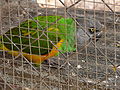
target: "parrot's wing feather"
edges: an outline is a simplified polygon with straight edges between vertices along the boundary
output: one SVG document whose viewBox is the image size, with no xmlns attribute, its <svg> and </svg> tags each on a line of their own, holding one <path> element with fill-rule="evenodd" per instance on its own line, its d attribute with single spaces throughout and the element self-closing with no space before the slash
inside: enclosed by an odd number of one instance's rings
<svg viewBox="0 0 120 90">
<path fill-rule="evenodd" d="M 39 16 L 34 18 L 36 21 L 37 19 L 41 27 L 39 27 L 39 25 L 35 22 L 33 21 L 35 20 L 28 20 L 20 24 L 21 25 L 10 30 L 5 33 L 7 35 L 5 36 L 4 34 L 3 40 L 4 38 L 5 45 L 8 49 L 17 51 L 22 50 L 23 52 L 28 53 L 40 55 L 42 55 L 46 54 L 50 52 L 53 46 L 50 41 L 50 40 L 54 42 L 55 44 L 60 40 L 57 36 L 56 38 L 55 31 L 53 30 L 57 30 L 60 31 L 54 26 L 51 27 L 52 22 L 53 23 L 55 23 L 56 20 L 61 18 L 61 16 L 47 16 L 49 17 L 43 16 Z M 43 35 L 42 29 L 45 30 L 43 29 L 48 29 L 49 31 L 49 32 L 46 30 Z M 17 46 L 16 48 L 14 45 L 14 44 Z M 52 28 L 52 30 L 50 29 L 48 28 Z M 5 37 L 7 36 L 8 38 Z M 13 44 L 13 48 L 12 46 Z M 47 36 L 49 37 L 46 37 Z M 19 50 L 18 49 L 19 47 Z"/>
</svg>

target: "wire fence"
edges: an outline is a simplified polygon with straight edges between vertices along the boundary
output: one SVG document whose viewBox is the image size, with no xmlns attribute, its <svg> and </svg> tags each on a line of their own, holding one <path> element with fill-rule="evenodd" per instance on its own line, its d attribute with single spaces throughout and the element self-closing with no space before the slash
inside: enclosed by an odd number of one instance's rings
<svg viewBox="0 0 120 90">
<path fill-rule="evenodd" d="M 73 4 L 68 6 L 63 0 L 55 0 L 53 5 L 48 4 L 49 0 L 45 0 L 45 4 L 36 2 L 39 0 L 3 0 L 0 4 L 0 65 L 0 90 L 96 90 L 119 90 L 120 86 L 119 87 L 120 81 L 120 46 L 120 21 L 119 19 L 120 13 L 115 10 L 116 6 L 119 7 L 114 1 L 113 8 L 110 7 L 111 4 L 107 3 L 103 0 L 99 3 L 95 0 L 90 2 L 94 4 L 104 4 L 104 10 L 96 10 L 96 8 L 92 9 L 86 9 L 85 6 L 86 0 L 74 0 Z M 80 2 L 84 2 L 84 8 L 79 8 Z M 57 6 L 58 1 L 63 7 Z M 45 7 L 39 7 L 43 5 Z"/>
</svg>

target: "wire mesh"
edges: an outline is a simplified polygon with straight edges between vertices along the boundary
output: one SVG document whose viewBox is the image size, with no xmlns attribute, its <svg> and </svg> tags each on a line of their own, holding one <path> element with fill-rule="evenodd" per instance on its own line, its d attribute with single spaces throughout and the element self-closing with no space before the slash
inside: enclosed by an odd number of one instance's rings
<svg viewBox="0 0 120 90">
<path fill-rule="evenodd" d="M 119 90 L 120 78 L 120 61 L 120 19 L 119 21 L 120 12 L 116 9 L 120 7 L 114 0 L 113 0 L 113 4 L 105 2 L 108 0 L 70 0 L 69 4 L 66 0 L 42 0 L 45 2 L 39 2 L 39 0 L 0 0 L 0 62 L 0 90 L 98 90 Z M 102 10 L 98 9 L 95 5 L 103 5 Z M 86 8 L 92 4 L 95 7 L 92 9 Z M 79 7 L 82 6 L 82 8 Z"/>
</svg>

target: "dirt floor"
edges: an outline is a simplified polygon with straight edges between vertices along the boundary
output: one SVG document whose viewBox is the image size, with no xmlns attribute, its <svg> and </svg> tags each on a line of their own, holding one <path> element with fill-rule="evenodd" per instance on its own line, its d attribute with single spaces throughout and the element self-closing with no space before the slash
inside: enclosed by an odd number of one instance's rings
<svg viewBox="0 0 120 90">
<path fill-rule="evenodd" d="M 0 90 L 3 90 L 3 88 L 7 90 L 20 90 L 24 87 L 24 90 L 60 90 L 58 89 L 65 90 L 96 90 L 94 89 L 103 90 L 112 90 L 114 89 L 119 90 L 120 86 L 120 69 L 119 71 L 120 59 L 120 20 L 118 21 L 116 25 L 114 25 L 114 16 L 111 12 L 97 11 L 96 12 L 87 10 L 86 11 L 81 9 L 70 9 L 69 11 L 73 16 L 75 12 L 76 14 L 74 15 L 80 16 L 84 16 L 89 17 L 94 15 L 96 16 L 95 18 L 105 25 L 105 29 L 102 38 L 96 43 L 92 42 L 97 45 L 94 46 L 91 42 L 87 47 L 86 46 L 77 44 L 77 52 L 70 52 L 67 58 L 65 58 L 61 55 L 57 57 L 52 58 L 48 61 L 58 63 L 55 65 L 48 65 L 44 63 L 39 67 L 35 67 L 28 61 L 23 57 L 13 57 L 5 52 L 1 51 L 0 54 Z M 4 6 L 2 6 L 1 11 L 0 28 L 1 26 L 1 34 L 5 33 L 8 30 L 16 26 L 21 22 L 27 20 L 29 15 L 25 12 L 22 8 L 15 4 L 11 4 L 10 9 L 7 4 Z M 23 7 L 27 9 L 24 10 L 28 10 L 30 15 L 34 17 L 34 16 L 41 15 L 64 15 L 67 13 L 60 8 L 55 9 L 49 8 L 38 8 L 37 4 L 33 5 L 31 3 L 29 8 L 27 8 L 23 3 Z M 117 71 L 113 66 L 113 65 L 118 66 Z"/>
</svg>

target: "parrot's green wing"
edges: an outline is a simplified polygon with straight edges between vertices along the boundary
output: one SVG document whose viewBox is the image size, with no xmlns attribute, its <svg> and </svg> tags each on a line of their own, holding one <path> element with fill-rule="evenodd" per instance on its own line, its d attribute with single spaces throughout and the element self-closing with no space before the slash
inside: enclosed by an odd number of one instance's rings
<svg viewBox="0 0 120 90">
<path fill-rule="evenodd" d="M 33 54 L 40 55 L 48 54 L 51 50 L 53 48 L 53 44 L 49 41 L 51 40 L 54 44 L 56 44 L 62 39 L 64 39 L 64 43 L 62 44 L 61 48 L 58 48 L 63 52 L 67 52 L 75 50 L 74 46 L 75 40 L 75 36 L 74 38 L 75 31 L 74 20 L 73 20 L 70 18 L 65 18 L 61 16 L 40 16 L 33 18 L 39 22 L 37 24 L 34 20 L 28 20 L 24 22 L 21 23 L 20 26 L 14 28 L 6 32 L 4 36 L 3 34 L 3 38 L 4 44 L 8 49 L 16 51 L 21 51 L 21 52 Z M 42 31 L 45 30 L 44 34 L 43 35 Z M 39 23 L 39 26 L 38 24 Z"/>
</svg>

